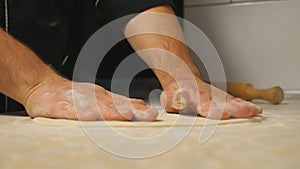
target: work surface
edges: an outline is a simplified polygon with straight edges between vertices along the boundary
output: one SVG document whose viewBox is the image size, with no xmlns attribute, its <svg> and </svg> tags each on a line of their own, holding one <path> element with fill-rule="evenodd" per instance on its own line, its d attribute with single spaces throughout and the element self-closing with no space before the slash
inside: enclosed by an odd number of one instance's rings
<svg viewBox="0 0 300 169">
<path fill-rule="evenodd" d="M 151 158 L 135 159 L 120 157 L 132 148 L 132 152 L 151 152 L 149 147 L 138 147 L 139 151 L 134 146 L 134 142 L 117 142 L 118 136 L 110 136 L 111 128 L 86 128 L 67 126 L 45 126 L 33 123 L 29 117 L 17 115 L 0 115 L 0 169 L 29 168 L 31 169 L 36 168 L 52 169 L 69 168 L 75 169 L 84 168 L 88 169 L 105 168 L 149 168 L 153 169 L 178 168 L 207 168 L 211 169 L 218 168 L 222 169 L 227 168 L 241 168 L 245 169 L 262 168 L 266 169 L 299 168 L 300 164 L 300 100 L 285 100 L 283 104 L 275 106 L 265 103 L 257 103 L 264 108 L 264 115 L 266 119 L 260 122 L 251 122 L 247 123 L 219 125 L 214 133 L 205 143 L 201 144 L 199 142 L 200 133 L 204 126 L 194 126 L 183 140 L 176 145 L 172 141 L 177 136 L 183 134 L 184 127 L 173 127 L 171 131 L 167 127 L 157 128 L 116 128 L 115 132 L 124 134 L 129 138 L 139 135 L 146 136 L 164 131 L 162 133 L 171 132 L 170 137 L 156 142 L 149 141 L 149 145 L 153 145 L 153 151 L 161 148 L 161 154 L 156 155 L 150 154 Z M 95 137 L 93 130 L 100 133 L 102 141 L 92 141 L 89 136 Z M 110 145 L 115 146 L 115 150 L 102 148 L 98 145 Z M 170 150 L 162 149 L 170 143 Z M 111 153 L 119 154 L 117 156 Z"/>
</svg>

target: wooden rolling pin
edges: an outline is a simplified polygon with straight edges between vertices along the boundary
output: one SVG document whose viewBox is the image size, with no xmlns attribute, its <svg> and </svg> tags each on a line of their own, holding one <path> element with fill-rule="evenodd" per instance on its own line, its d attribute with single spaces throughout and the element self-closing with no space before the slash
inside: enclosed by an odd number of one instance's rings
<svg viewBox="0 0 300 169">
<path fill-rule="evenodd" d="M 254 88 L 252 84 L 246 83 L 238 83 L 228 82 L 227 85 L 227 92 L 232 95 L 236 97 L 238 97 L 248 101 L 252 101 L 254 99 L 260 99 L 268 101 L 273 104 L 277 104 L 281 103 L 284 98 L 284 93 L 281 87 L 277 86 L 266 89 L 258 89 Z"/>
</svg>

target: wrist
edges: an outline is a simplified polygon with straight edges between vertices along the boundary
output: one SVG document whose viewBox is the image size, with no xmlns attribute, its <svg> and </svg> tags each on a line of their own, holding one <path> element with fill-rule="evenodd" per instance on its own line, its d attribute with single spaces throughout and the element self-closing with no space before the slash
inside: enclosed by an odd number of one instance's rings
<svg viewBox="0 0 300 169">
<path fill-rule="evenodd" d="M 199 73 L 194 73 L 191 75 L 176 75 L 172 76 L 166 73 L 160 72 L 162 73 L 157 73 L 156 71 L 156 74 L 160 82 L 163 89 L 165 89 L 169 84 L 174 83 L 180 82 L 182 81 L 197 80 L 201 80 L 200 75 Z"/>
<path fill-rule="evenodd" d="M 19 101 L 21 104 L 25 105 L 26 102 L 29 96 L 35 91 L 39 88 L 46 86 L 52 86 L 56 84 L 60 81 L 64 81 L 65 79 L 59 75 L 49 68 L 47 66 L 47 68 L 43 73 L 42 71 L 41 76 L 37 77 L 28 84 L 26 85 L 22 88 L 20 90 L 21 95 L 18 96 L 18 99 L 15 100 Z"/>
<path fill-rule="evenodd" d="M 1 74 L 0 83 L 0 92 L 21 103 L 24 104 L 25 100 L 29 93 L 41 84 L 48 79 L 58 79 L 59 75 L 57 74 L 42 61 L 34 52 L 5 32 L 0 29 L 0 70 Z"/>
</svg>

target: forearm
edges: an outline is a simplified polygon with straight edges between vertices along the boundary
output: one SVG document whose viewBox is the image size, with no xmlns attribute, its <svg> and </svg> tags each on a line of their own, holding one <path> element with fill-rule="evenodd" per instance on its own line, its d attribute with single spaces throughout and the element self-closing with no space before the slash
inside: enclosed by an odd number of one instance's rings
<svg viewBox="0 0 300 169">
<path fill-rule="evenodd" d="M 0 28 L 0 70 L 1 74 L 0 83 L 0 92 L 3 93 L 21 103 L 24 103 L 26 96 L 35 86 L 39 85 L 42 81 L 50 76 L 57 74 L 52 71 L 49 67 L 40 60 L 37 55 L 22 44 L 10 36 Z"/>
<path fill-rule="evenodd" d="M 170 18 L 166 17 L 166 19 L 156 19 L 155 17 L 161 17 L 158 15 L 153 17 L 155 18 L 149 21 L 146 16 L 142 13 L 130 21 L 125 30 L 125 35 L 128 36 L 128 40 L 135 51 L 139 51 L 145 49 L 150 49 L 149 52 L 143 52 L 139 53 L 141 57 L 153 70 L 161 82 L 163 87 L 175 80 L 183 79 L 187 77 L 187 73 L 200 77 L 200 74 L 198 69 L 193 62 L 190 56 L 189 50 L 185 44 L 183 43 L 184 39 L 182 34 L 181 29 L 176 19 L 171 17 Z M 160 6 L 148 10 L 143 13 L 152 12 L 156 12 L 169 14 L 174 15 L 172 8 L 165 6 Z M 145 31 L 142 29 L 150 30 L 149 33 L 132 36 L 131 35 Z M 156 30 L 166 35 L 164 35 L 151 33 L 151 29 L 152 30 Z M 189 69 L 189 71 L 185 71 L 185 64 Z M 163 68 L 166 71 L 160 70 L 154 68 Z M 160 49 L 162 50 L 155 50 Z"/>
</svg>

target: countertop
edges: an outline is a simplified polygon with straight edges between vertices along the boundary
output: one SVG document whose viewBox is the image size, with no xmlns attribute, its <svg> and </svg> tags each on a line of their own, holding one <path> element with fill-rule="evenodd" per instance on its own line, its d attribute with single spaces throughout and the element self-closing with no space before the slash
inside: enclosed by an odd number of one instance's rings
<svg viewBox="0 0 300 169">
<path fill-rule="evenodd" d="M 260 122 L 254 122 L 235 124 L 219 125 L 211 137 L 204 143 L 199 143 L 199 138 L 202 127 L 198 126 L 193 127 L 176 145 L 173 140 L 177 136 L 182 134 L 183 128 L 178 127 L 171 131 L 162 127 L 160 131 L 166 131 L 171 132 L 170 137 L 154 143 L 148 143 L 152 146 L 133 148 L 132 151 L 150 152 L 161 148 L 162 151 L 156 155 L 152 154 L 147 157 L 136 159 L 122 156 L 122 151 L 130 151 L 129 146 L 134 147 L 133 142 L 119 142 L 118 137 L 110 136 L 111 129 L 105 128 L 94 128 L 95 131 L 100 133 L 102 140 L 99 142 L 92 139 L 90 134 L 84 128 L 68 126 L 44 126 L 33 123 L 32 119 L 22 113 L 13 113 L 9 115 L 5 114 L 0 115 L 0 169 L 12 169 L 16 168 L 29 169 L 41 168 L 45 169 L 68 168 L 76 169 L 83 168 L 87 169 L 102 168 L 136 168 L 151 169 L 184 168 L 235 169 L 233 168 L 244 169 L 262 168 L 267 169 L 298 168 L 300 165 L 300 100 L 285 100 L 281 105 L 273 105 L 263 102 L 255 102 L 264 108 L 263 116 L 267 118 Z M 157 128 L 117 128 L 116 131 L 125 134 L 129 138 L 133 135 L 139 134 L 145 136 L 149 136 L 154 133 L 159 133 Z M 100 145 L 114 146 L 116 151 L 104 148 Z M 163 146 L 170 144 L 170 148 L 167 151 Z"/>
</svg>

